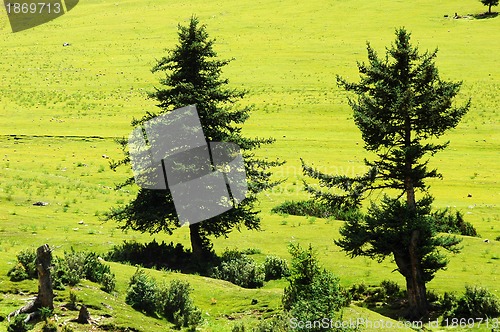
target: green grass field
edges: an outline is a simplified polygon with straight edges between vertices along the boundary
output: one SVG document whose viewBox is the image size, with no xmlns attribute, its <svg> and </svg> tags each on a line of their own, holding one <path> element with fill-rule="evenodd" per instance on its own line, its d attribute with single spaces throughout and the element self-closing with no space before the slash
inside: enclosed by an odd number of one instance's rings
<svg viewBox="0 0 500 332">
<path fill-rule="evenodd" d="M 243 104 L 255 104 L 255 111 L 244 127 L 245 135 L 276 138 L 276 143 L 260 150 L 261 156 L 286 160 L 286 164 L 276 170 L 276 177 L 287 181 L 259 198 L 263 231 L 236 230 L 227 238 L 214 239 L 214 249 L 220 253 L 226 248 L 258 248 L 263 253 L 252 256 L 261 262 L 269 253 L 288 258 L 287 243 L 312 244 L 318 252 L 322 264 L 339 276 L 344 286 L 362 281 L 373 285 L 387 278 L 404 285 L 404 277 L 393 271 L 395 264 L 387 260 L 380 264 L 363 258 L 350 259 L 334 244 L 341 222 L 271 214 L 269 209 L 283 201 L 304 198 L 299 157 L 330 173 L 353 174 L 364 171 L 362 160 L 366 155 L 360 133 L 355 126 L 343 92 L 335 84 L 335 74 L 354 80 L 357 76 L 356 61 L 366 60 L 366 40 L 381 54 L 393 39 L 395 28 L 405 26 L 422 51 L 439 47 L 437 62 L 441 78 L 464 81 L 458 103 L 472 97 L 472 108 L 459 126 L 444 138 L 451 141 L 449 148 L 433 158 L 432 165 L 438 168 L 445 178 L 431 182 L 436 207 L 457 207 L 478 230 L 480 238 L 464 237 L 462 253 L 451 256 L 448 270 L 439 272 L 428 287 L 438 293 L 447 291 L 462 292 L 465 284 L 485 286 L 500 297 L 500 242 L 493 240 L 500 236 L 499 129 L 500 82 L 499 43 L 500 19 L 452 19 L 453 15 L 479 14 L 487 9 L 477 0 L 459 1 L 321 0 L 301 1 L 220 1 L 86 0 L 62 17 L 36 28 L 13 34 L 2 6 L 0 10 L 0 291 L 0 318 L 20 307 L 36 288 L 36 282 L 11 283 L 6 275 L 20 250 L 48 243 L 60 254 L 72 247 L 102 253 L 124 240 L 151 241 L 153 236 L 133 232 L 123 233 L 112 222 L 102 222 L 102 213 L 133 198 L 135 187 L 117 191 L 111 189 L 131 173 L 127 170 L 110 171 L 108 161 L 120 159 L 123 155 L 113 139 L 129 135 L 131 119 L 154 109 L 154 103 L 145 96 L 157 83 L 159 77 L 149 72 L 156 60 L 177 43 L 177 23 L 185 23 L 193 13 L 206 25 L 221 58 L 235 58 L 224 72 L 232 86 L 249 90 Z M 158 279 L 182 278 L 192 283 L 194 301 L 203 311 L 202 331 L 230 331 L 236 321 L 252 323 L 278 309 L 285 281 L 274 281 L 257 290 L 243 289 L 226 282 L 190 275 L 148 271 Z M 112 270 L 117 276 L 117 296 L 110 296 L 88 281 L 78 286 L 77 293 L 82 302 L 90 305 L 91 314 L 103 318 L 103 322 L 144 331 L 162 331 L 170 329 L 167 322 L 142 315 L 124 303 L 126 287 L 135 267 L 112 263 Z M 171 236 L 156 234 L 154 238 L 189 246 L 188 230 L 182 227 Z M 344 316 L 390 320 L 375 312 L 351 305 Z M 58 300 L 64 303 L 70 297 L 69 290 L 58 293 Z M 49 202 L 47 207 L 32 206 L 35 201 Z M 7 323 L 2 322 L 0 331 L 6 331 Z M 257 305 L 250 304 L 255 297 Z"/>
</svg>

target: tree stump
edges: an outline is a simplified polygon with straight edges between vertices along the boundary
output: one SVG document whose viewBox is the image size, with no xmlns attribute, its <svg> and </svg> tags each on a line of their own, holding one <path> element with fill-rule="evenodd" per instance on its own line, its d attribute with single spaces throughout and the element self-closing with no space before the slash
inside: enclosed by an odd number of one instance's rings
<svg viewBox="0 0 500 332">
<path fill-rule="evenodd" d="M 83 324 L 91 324 L 91 320 L 89 312 L 86 306 L 84 305 L 82 305 L 80 309 L 79 314 L 77 321 L 78 323 Z"/>
<path fill-rule="evenodd" d="M 34 301 L 25 305 L 25 306 L 13 312 L 8 315 L 8 322 L 12 316 L 16 316 L 20 314 L 28 314 L 25 320 L 27 322 L 29 321 L 39 314 L 38 309 L 44 307 L 54 310 L 53 301 L 54 296 L 53 292 L 51 276 L 50 272 L 52 256 L 50 248 L 48 244 L 45 244 L 37 249 L 36 268 L 37 268 L 39 284 L 38 287 L 38 294 Z"/>
</svg>

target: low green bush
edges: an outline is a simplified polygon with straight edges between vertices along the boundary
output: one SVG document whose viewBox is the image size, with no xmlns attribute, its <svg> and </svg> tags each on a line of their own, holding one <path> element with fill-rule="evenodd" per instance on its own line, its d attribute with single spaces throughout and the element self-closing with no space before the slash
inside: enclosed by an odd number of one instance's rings
<svg viewBox="0 0 500 332">
<path fill-rule="evenodd" d="M 190 297 L 191 288 L 188 282 L 177 280 L 172 280 L 169 285 L 162 286 L 158 297 L 159 301 L 159 313 L 171 322 L 179 329 L 183 327 L 188 327 L 193 330 L 201 323 L 202 319 L 201 311 L 196 307 Z"/>
<path fill-rule="evenodd" d="M 36 278 L 38 277 L 38 273 L 36 267 L 36 259 L 37 255 L 35 250 L 22 250 L 17 256 L 18 262 L 22 264 L 25 268 L 29 278 Z"/>
<path fill-rule="evenodd" d="M 500 300 L 495 295 L 485 288 L 474 286 L 466 286 L 465 292 L 456 302 L 456 304 L 452 303 L 451 308 L 446 314 L 446 318 L 495 318 L 500 316 Z"/>
<path fill-rule="evenodd" d="M 309 216 L 321 218 L 333 218 L 338 220 L 353 221 L 358 220 L 362 217 L 362 213 L 356 208 L 345 209 L 335 208 L 321 202 L 310 199 L 312 200 L 296 201 L 286 201 L 277 206 L 272 208 L 271 212 L 276 213 L 303 216 Z"/>
<path fill-rule="evenodd" d="M 242 322 L 238 322 L 232 326 L 231 331 L 232 332 L 245 332 L 250 330 L 247 330 L 244 323 Z"/>
<path fill-rule="evenodd" d="M 445 292 L 440 300 L 441 304 L 441 309 L 443 312 L 443 317 L 451 317 L 451 316 L 456 308 L 458 300 L 456 295 L 453 293 Z"/>
<path fill-rule="evenodd" d="M 191 255 L 190 251 L 185 249 L 181 244 L 174 245 L 172 241 L 169 245 L 163 242 L 159 245 L 154 239 L 152 242 L 144 244 L 138 243 L 134 241 L 129 242 L 125 241 L 121 245 L 116 245 L 107 253 L 105 258 L 110 261 L 133 264 L 148 268 L 166 269 L 173 270 L 184 270 L 191 262 Z"/>
<path fill-rule="evenodd" d="M 401 296 L 401 291 L 400 287 L 396 282 L 389 280 L 383 280 L 380 285 L 384 290 L 388 298 L 396 298 Z"/>
<path fill-rule="evenodd" d="M 20 281 L 28 279 L 34 279 L 38 277 L 36 266 L 36 252 L 33 250 L 22 250 L 17 256 L 18 264 L 11 269 L 8 273 L 11 281 Z"/>
<path fill-rule="evenodd" d="M 349 304 L 350 299 L 343 290 L 340 285 L 339 279 L 332 273 L 320 267 L 316 255 L 311 246 L 305 250 L 298 245 L 291 244 L 289 248 L 292 257 L 291 270 L 291 274 L 289 278 L 289 285 L 285 288 L 282 300 L 284 309 L 287 314 L 298 321 L 319 321 L 325 317 L 335 319 L 341 316 L 340 312 L 341 308 Z M 302 327 L 298 326 L 296 331 L 326 331 L 321 327 Z"/>
<path fill-rule="evenodd" d="M 126 295 L 126 303 L 131 306 L 136 310 L 143 312 L 150 315 L 154 315 L 156 313 L 158 300 L 158 287 L 155 280 L 149 276 L 142 269 L 137 269 L 137 270 L 130 280 Z"/>
<path fill-rule="evenodd" d="M 114 275 L 110 270 L 110 266 L 103 263 L 95 252 L 76 252 L 72 247 L 70 252 L 64 252 L 64 257 L 53 257 L 51 275 L 53 288 L 57 290 L 63 290 L 65 285 L 74 286 L 78 284 L 82 278 L 95 282 L 103 284 L 103 289 L 108 292 L 112 292 L 115 286 Z M 17 256 L 18 264 L 7 273 L 12 281 L 19 281 L 33 278 L 37 278 L 36 263 L 36 255 L 35 251 L 29 250 L 23 250 Z"/>
<path fill-rule="evenodd" d="M 19 263 L 11 269 L 9 270 L 7 275 L 10 279 L 10 281 L 14 281 L 15 282 L 25 280 L 30 278 L 26 270 L 26 269 L 22 263 Z"/>
<path fill-rule="evenodd" d="M 202 320 L 202 313 L 194 304 L 190 297 L 191 287 L 189 283 L 184 281 L 174 279 L 168 284 L 159 286 L 154 278 L 150 277 L 142 269 L 138 269 L 131 278 L 126 296 L 126 303 L 130 305 L 137 310 L 152 316 L 159 314 L 175 325 L 177 329 L 186 327 L 193 332 Z"/>
<path fill-rule="evenodd" d="M 443 296 L 440 300 L 443 313 L 443 322 L 454 318 L 463 319 L 475 318 L 480 319 L 500 317 L 500 300 L 492 293 L 485 288 L 473 286 L 466 286 L 465 293 L 460 297 L 458 297 L 454 294 L 445 292 Z"/>
<path fill-rule="evenodd" d="M 368 296 L 368 291 L 369 287 L 365 283 L 361 283 L 352 285 L 349 291 L 350 294 L 352 299 L 356 301 L 363 300 Z"/>
<path fill-rule="evenodd" d="M 14 317 L 14 318 L 9 324 L 7 328 L 7 332 L 25 332 L 30 330 L 34 327 L 32 325 L 25 323 L 26 316 L 25 314 L 21 314 Z"/>
<path fill-rule="evenodd" d="M 116 279 L 114 274 L 112 273 L 104 273 L 101 278 L 100 283 L 102 286 L 102 290 L 108 293 L 112 293 L 115 289 L 116 285 Z"/>
<path fill-rule="evenodd" d="M 210 277 L 228 281 L 236 285 L 246 288 L 255 288 L 262 287 L 264 282 L 265 276 L 263 268 L 248 257 L 240 252 L 235 250 L 226 250 L 222 255 L 220 264 L 212 269 L 213 270 L 209 273 Z"/>
<path fill-rule="evenodd" d="M 248 255 L 262 254 L 260 253 L 262 253 L 260 249 L 258 248 L 246 248 L 248 249 L 241 250 L 241 253 Z"/>
<path fill-rule="evenodd" d="M 283 259 L 277 256 L 272 256 L 266 256 L 264 264 L 265 281 L 274 280 L 280 279 L 284 277 L 288 277 L 290 275 L 290 271 L 287 262 Z"/>
</svg>

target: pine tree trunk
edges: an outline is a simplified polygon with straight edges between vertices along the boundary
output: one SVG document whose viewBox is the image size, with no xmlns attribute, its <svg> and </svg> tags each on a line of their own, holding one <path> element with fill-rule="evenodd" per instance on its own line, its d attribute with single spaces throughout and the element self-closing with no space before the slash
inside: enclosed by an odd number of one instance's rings
<svg viewBox="0 0 500 332">
<path fill-rule="evenodd" d="M 189 229 L 190 227 L 190 235 L 191 247 L 194 261 L 200 261 L 202 260 L 204 255 L 205 249 L 203 244 L 204 242 L 200 234 L 199 222 L 194 224 L 190 224 Z"/>
<path fill-rule="evenodd" d="M 428 305 L 426 295 L 426 287 L 421 264 L 421 258 L 418 252 L 418 247 L 420 232 L 418 229 L 412 231 L 410 242 L 408 249 L 408 255 L 409 261 L 403 263 L 405 266 L 405 273 L 403 273 L 406 279 L 409 308 L 407 318 L 414 320 L 420 320 L 428 314 Z M 413 166 L 413 161 L 410 157 L 406 156 L 405 165 L 405 174 L 404 185 L 406 193 L 406 201 L 407 207 L 411 212 L 416 210 L 416 205 L 415 190 L 412 176 Z M 409 149 L 411 146 L 411 122 L 408 116 L 405 122 L 405 148 Z"/>
<path fill-rule="evenodd" d="M 415 230 L 412 235 L 408 251 L 394 252 L 394 258 L 400 273 L 405 277 L 408 302 L 407 318 L 411 320 L 420 320 L 428 315 L 428 303 L 426 297 L 426 286 L 423 277 L 423 272 L 421 268 L 419 257 L 417 253 L 418 247 L 417 248 L 419 231 Z"/>
<path fill-rule="evenodd" d="M 491 14 L 491 11 L 492 5 L 490 2 L 489 7 L 489 14 Z"/>
<path fill-rule="evenodd" d="M 428 304 L 426 296 L 426 287 L 420 262 L 420 258 L 417 252 L 418 248 L 418 240 L 420 233 L 417 229 L 412 232 L 409 248 L 410 264 L 410 272 L 408 277 L 406 278 L 409 307 L 408 318 L 415 320 L 420 320 L 428 314 Z"/>
</svg>

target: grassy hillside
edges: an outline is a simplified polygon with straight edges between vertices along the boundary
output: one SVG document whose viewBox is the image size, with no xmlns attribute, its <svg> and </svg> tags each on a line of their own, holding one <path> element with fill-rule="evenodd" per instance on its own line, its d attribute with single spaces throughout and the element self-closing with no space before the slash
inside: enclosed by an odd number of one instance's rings
<svg viewBox="0 0 500 332">
<path fill-rule="evenodd" d="M 445 138 L 451 141 L 449 148 L 431 161 L 444 174 L 444 179 L 430 183 L 438 207 L 451 206 L 461 210 L 480 232 L 482 238 L 464 238 L 462 253 L 453 257 L 447 270 L 439 273 L 429 287 L 439 293 L 446 291 L 462 292 L 465 283 L 483 285 L 500 296 L 499 275 L 500 242 L 492 240 L 500 236 L 498 162 L 499 140 L 500 68 L 498 64 L 500 19 L 452 19 L 453 14 L 476 14 L 486 10 L 479 1 L 388 1 L 335 0 L 331 1 L 221 1 L 83 0 L 67 14 L 49 23 L 15 34 L 11 33 L 6 14 L 0 9 L 0 208 L 0 293 L 0 317 L 22 305 L 27 293 L 37 290 L 34 282 L 11 283 L 5 275 L 20 250 L 47 243 L 58 247 L 56 255 L 72 247 L 103 252 L 124 240 L 151 241 L 150 235 L 118 231 L 115 224 L 102 222 L 101 215 L 111 207 L 132 199 L 135 188 L 115 191 L 111 188 L 129 174 L 125 168 L 114 173 L 108 169 L 108 161 L 122 156 L 113 138 L 129 135 L 131 119 L 155 107 L 144 95 L 157 84 L 158 77 L 149 72 L 154 62 L 177 42 L 176 26 L 196 14 L 217 41 L 216 49 L 222 58 L 236 58 L 224 72 L 233 86 L 246 89 L 249 93 L 244 103 L 255 104 L 255 112 L 243 129 L 247 135 L 277 138 L 276 144 L 260 150 L 261 156 L 278 157 L 288 162 L 276 172 L 276 178 L 287 178 L 286 182 L 278 188 L 261 196 L 262 231 L 235 231 L 226 239 L 214 239 L 215 249 L 220 252 L 227 248 L 258 248 L 263 252 L 255 257 L 262 261 L 267 253 L 289 258 L 286 248 L 290 241 L 313 245 L 318 251 L 321 262 L 340 277 L 345 286 L 356 282 L 377 283 L 385 279 L 404 282 L 389 260 L 381 264 L 362 258 L 349 260 L 333 243 L 342 222 L 270 214 L 270 209 L 282 201 L 303 198 L 299 157 L 331 173 L 350 174 L 362 172 L 364 153 L 360 134 L 355 126 L 343 92 L 336 87 L 335 75 L 357 79 L 356 61 L 366 60 L 366 40 L 380 53 L 392 41 L 395 27 L 406 26 L 422 50 L 439 48 L 437 63 L 442 78 L 464 81 L 459 102 L 472 97 L 472 109 L 459 126 Z M 233 318 L 253 321 L 279 307 L 284 282 L 269 283 L 262 290 L 245 290 L 230 284 L 200 277 L 152 272 L 158 278 L 185 278 L 193 284 L 195 302 L 203 309 L 206 331 L 230 330 Z M 113 263 L 112 268 L 118 278 L 118 298 L 107 298 L 94 284 L 83 284 L 79 292 L 83 301 L 93 304 L 98 315 L 110 314 L 101 301 L 115 308 L 109 319 L 119 326 L 130 326 L 143 331 L 161 331 L 166 323 L 139 314 L 123 303 L 125 288 L 135 268 Z M 188 231 L 182 227 L 171 236 L 155 235 L 156 240 L 189 244 Z M 349 308 L 348 316 L 365 315 L 378 319 L 378 314 L 359 308 Z M 32 206 L 35 201 L 49 202 L 47 207 Z M 252 297 L 260 300 L 255 309 L 250 304 Z M 67 291 L 60 298 L 66 302 L 69 295 Z M 211 305 L 211 298 L 217 298 L 217 305 Z"/>
</svg>

